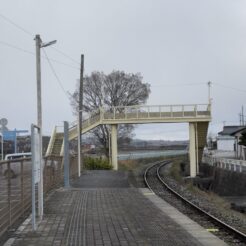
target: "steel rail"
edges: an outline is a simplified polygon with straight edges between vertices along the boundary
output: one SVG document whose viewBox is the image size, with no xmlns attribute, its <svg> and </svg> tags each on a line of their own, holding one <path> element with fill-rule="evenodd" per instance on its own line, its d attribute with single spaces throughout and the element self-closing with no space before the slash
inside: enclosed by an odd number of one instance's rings
<svg viewBox="0 0 246 246">
<path fill-rule="evenodd" d="M 154 192 L 149 184 L 147 180 L 147 174 L 149 171 L 151 169 L 155 166 L 159 164 L 163 163 L 163 161 L 158 161 L 154 163 L 145 170 L 144 175 L 144 181 L 149 190 L 151 190 L 154 194 Z M 164 163 L 166 162 L 168 161 L 164 161 Z"/>
<path fill-rule="evenodd" d="M 146 169 L 144 175 L 145 184 L 146 184 L 149 189 L 153 192 L 154 192 L 151 188 L 147 180 L 147 174 L 151 168 L 155 167 L 156 165 L 160 164 L 156 171 L 156 175 L 158 179 L 165 187 L 168 191 L 175 195 L 178 199 L 182 200 L 185 204 L 187 204 L 191 207 L 196 210 L 201 214 L 205 215 L 207 217 L 214 223 L 220 226 L 225 230 L 228 231 L 241 239 L 246 242 L 246 234 L 227 224 L 221 220 L 211 214 L 207 212 L 203 209 L 199 207 L 181 195 L 172 188 L 161 178 L 160 173 L 160 169 L 164 166 L 170 163 L 172 161 L 160 161 L 162 162 L 155 163 L 151 166 Z"/>
</svg>

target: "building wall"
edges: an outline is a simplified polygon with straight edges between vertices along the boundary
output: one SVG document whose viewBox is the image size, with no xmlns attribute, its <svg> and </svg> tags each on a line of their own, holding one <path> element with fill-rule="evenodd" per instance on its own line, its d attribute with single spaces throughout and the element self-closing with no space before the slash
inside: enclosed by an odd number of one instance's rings
<svg viewBox="0 0 246 246">
<path fill-rule="evenodd" d="M 234 151 L 234 146 L 235 140 L 233 139 L 218 139 L 217 142 L 217 149 L 219 150 L 230 151 Z"/>
</svg>

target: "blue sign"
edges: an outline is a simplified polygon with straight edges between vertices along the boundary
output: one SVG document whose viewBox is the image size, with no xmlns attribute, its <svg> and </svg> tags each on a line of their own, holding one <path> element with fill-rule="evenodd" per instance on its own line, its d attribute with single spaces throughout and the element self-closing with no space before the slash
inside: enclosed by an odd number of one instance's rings
<svg viewBox="0 0 246 246">
<path fill-rule="evenodd" d="M 10 140 L 15 141 L 16 137 L 18 133 L 26 133 L 29 131 L 25 130 L 16 130 L 16 129 L 12 131 L 7 130 L 9 131 L 4 131 L 2 132 L 4 140 Z"/>
<path fill-rule="evenodd" d="M 15 141 L 16 135 L 16 131 L 3 131 L 3 134 L 2 132 L 4 140 L 7 141 L 5 140 Z"/>
<path fill-rule="evenodd" d="M 14 151 L 16 154 L 17 148 L 17 134 L 20 133 L 26 133 L 29 131 L 27 130 L 16 130 L 16 129 L 12 131 L 7 130 L 9 131 L 2 131 L 3 139 L 3 141 L 13 141 L 14 143 Z"/>
</svg>

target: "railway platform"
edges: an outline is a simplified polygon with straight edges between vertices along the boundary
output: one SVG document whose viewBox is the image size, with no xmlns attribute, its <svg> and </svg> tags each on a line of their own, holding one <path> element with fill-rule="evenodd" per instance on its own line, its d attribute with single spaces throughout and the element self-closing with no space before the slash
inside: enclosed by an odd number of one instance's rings
<svg viewBox="0 0 246 246">
<path fill-rule="evenodd" d="M 226 245 L 225 243 L 191 220 L 164 201 L 146 188 L 136 188 L 131 186 L 126 172 L 114 171 L 87 171 L 77 180 L 71 183 L 71 187 L 67 189 L 61 188 L 54 191 L 49 195 L 45 204 L 45 214 L 43 220 L 38 223 L 37 231 L 32 232 L 30 219 L 26 220 L 5 244 L 5 246 L 30 245 L 40 246 L 49 245 L 83 245 L 87 246 L 94 245 L 116 246 L 119 245 L 186 245 L 208 245 L 219 246 Z"/>
</svg>

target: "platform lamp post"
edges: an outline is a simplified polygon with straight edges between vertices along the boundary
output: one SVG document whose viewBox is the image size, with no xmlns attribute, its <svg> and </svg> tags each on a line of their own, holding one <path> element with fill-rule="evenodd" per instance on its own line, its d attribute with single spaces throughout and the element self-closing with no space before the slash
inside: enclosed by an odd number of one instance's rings
<svg viewBox="0 0 246 246">
<path fill-rule="evenodd" d="M 38 187 L 38 210 L 39 216 L 42 220 L 43 212 L 43 172 L 42 151 L 42 111 L 41 90 L 41 57 L 40 52 L 41 48 L 47 47 L 56 43 L 57 41 L 55 40 L 47 43 L 43 43 L 41 39 L 39 34 L 38 33 L 35 37 L 36 49 L 36 67 L 37 87 L 37 124 L 40 130 L 39 148 L 40 154 L 41 165 L 40 180 Z"/>
</svg>

